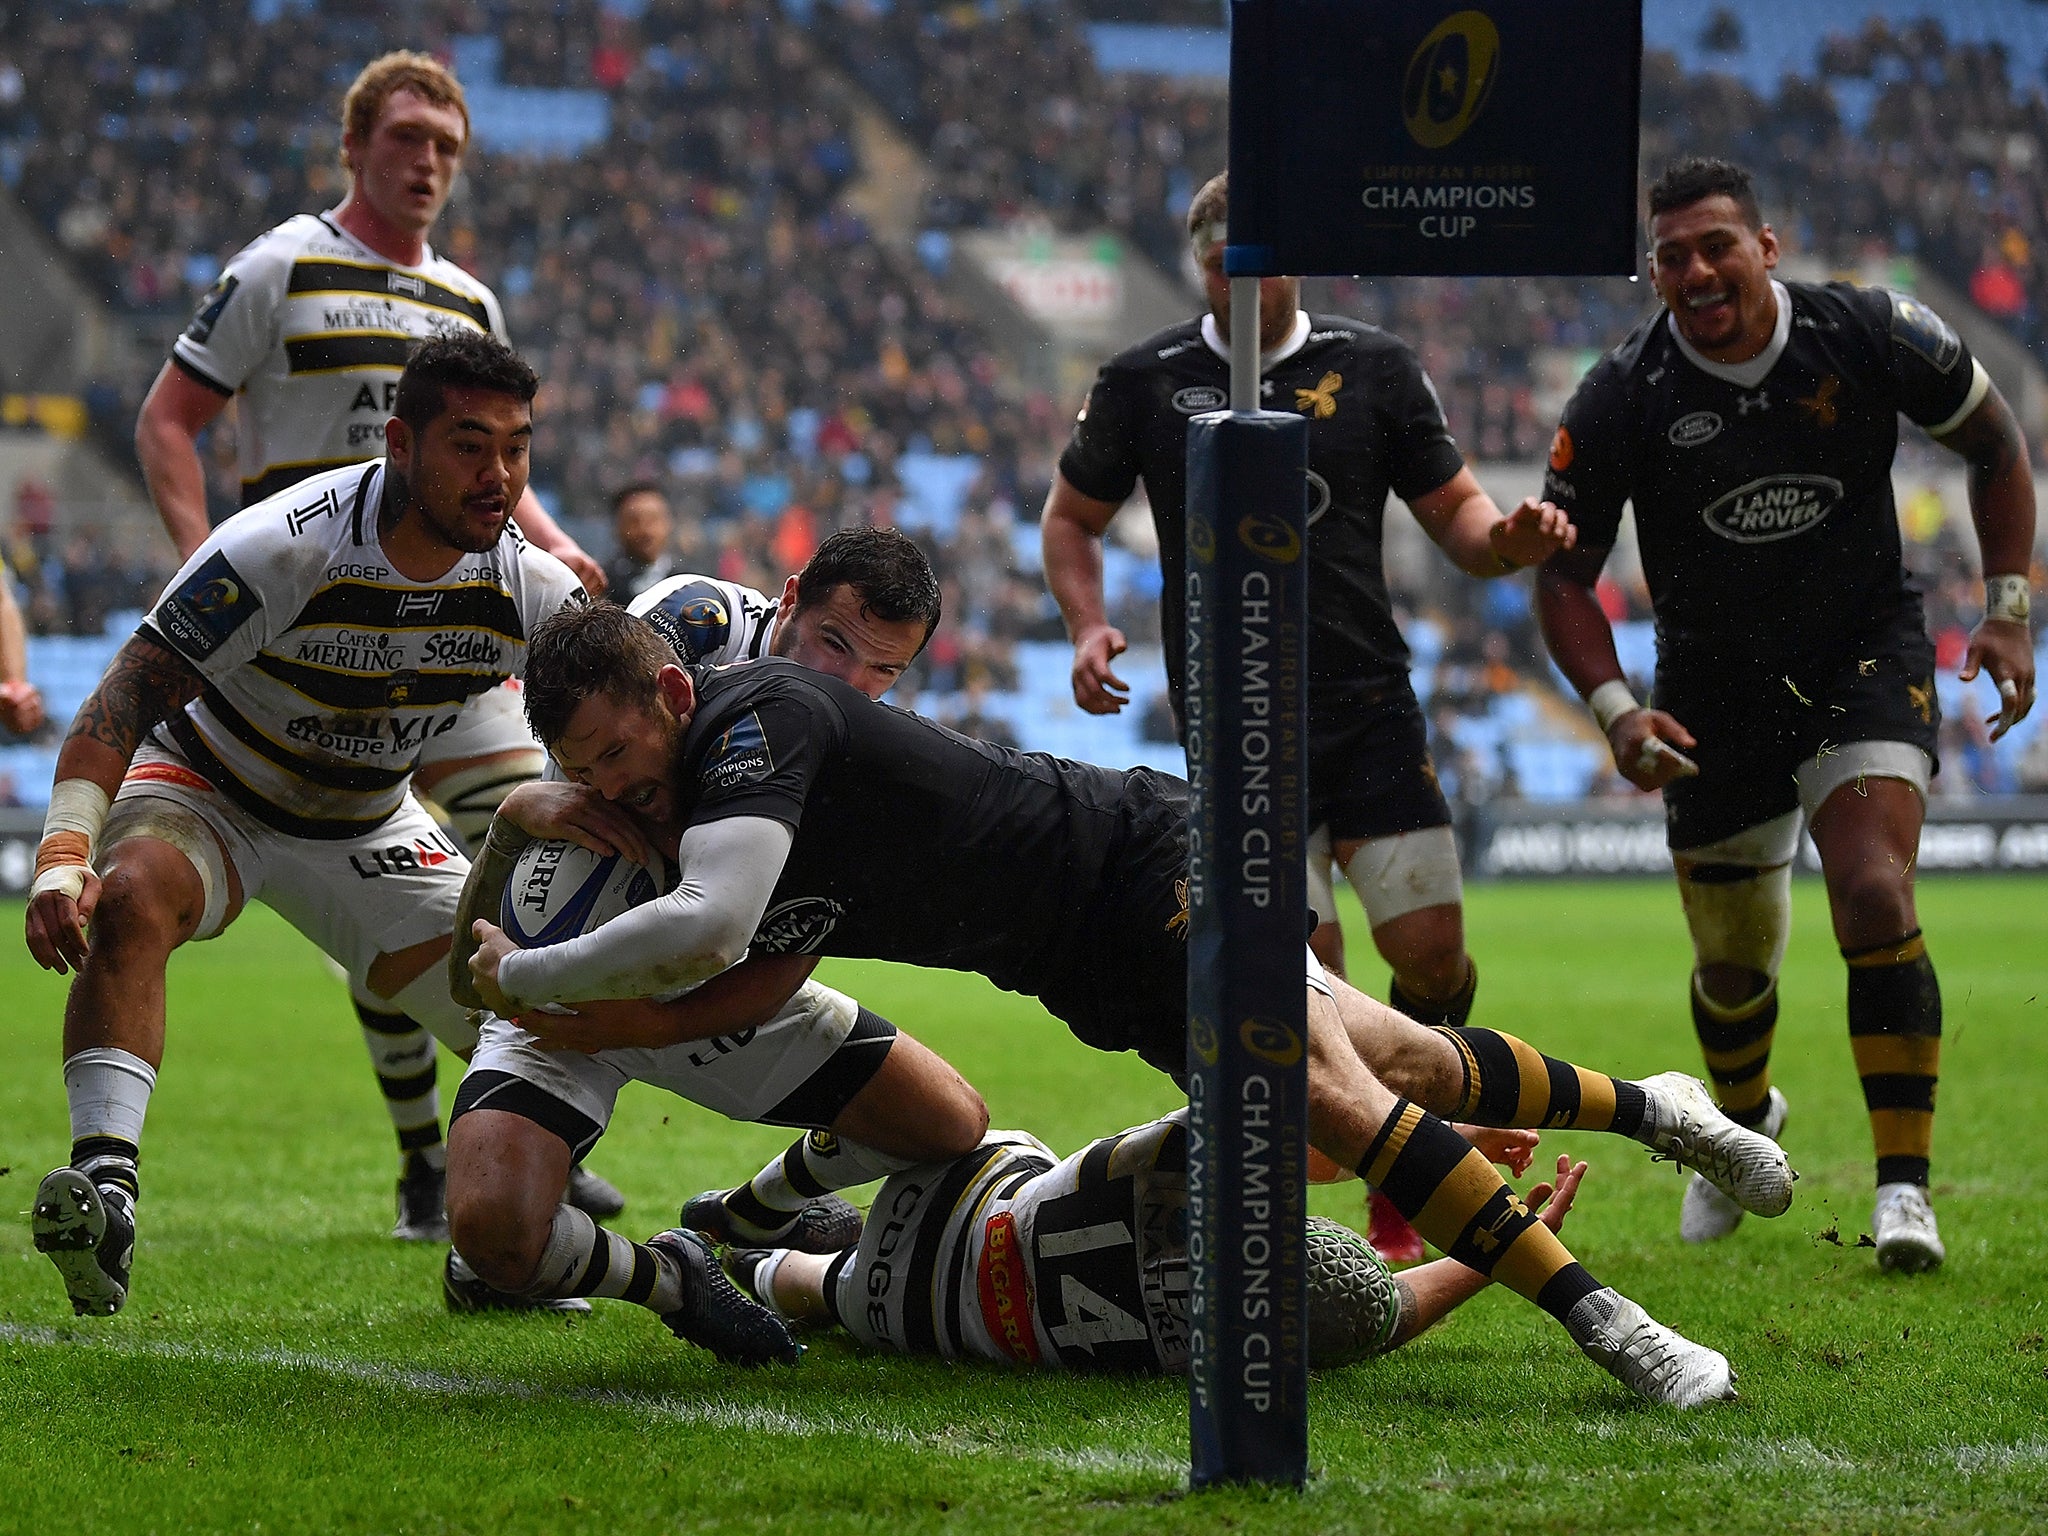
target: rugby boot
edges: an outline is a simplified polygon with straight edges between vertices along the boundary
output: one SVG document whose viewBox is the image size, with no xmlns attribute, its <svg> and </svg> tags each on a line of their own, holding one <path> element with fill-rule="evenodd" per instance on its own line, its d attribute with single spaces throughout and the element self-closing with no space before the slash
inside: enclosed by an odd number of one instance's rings
<svg viewBox="0 0 2048 1536">
<path fill-rule="evenodd" d="M 132 1200 L 124 1188 L 97 1185 L 83 1171 L 66 1165 L 46 1175 L 38 1187 L 31 1220 L 34 1246 L 49 1257 L 62 1277 L 76 1316 L 111 1316 L 120 1311 L 127 1298 L 135 1235 Z"/>
<path fill-rule="evenodd" d="M 444 1264 L 443 1287 L 444 1302 L 449 1312 L 460 1314 L 502 1311 L 586 1314 L 592 1310 L 590 1301 L 581 1297 L 529 1298 L 495 1289 L 482 1280 L 452 1247 Z"/>
<path fill-rule="evenodd" d="M 1695 1343 L 1653 1320 L 1639 1306 L 1608 1287 L 1578 1301 L 1566 1318 L 1565 1326 L 1586 1356 L 1651 1403 L 1684 1409 L 1736 1398 L 1733 1373 L 1726 1359 L 1716 1351 Z"/>
<path fill-rule="evenodd" d="M 397 1185 L 397 1220 L 391 1234 L 396 1241 L 446 1243 L 450 1235 L 445 1206 L 446 1169 L 431 1166 L 422 1158 L 415 1156 L 408 1159 Z"/>
<path fill-rule="evenodd" d="M 1682 1202 L 1680 1229 L 1682 1239 L 1692 1244 L 1719 1240 L 1733 1234 L 1744 1213 L 1742 1206 L 1719 1190 L 1701 1174 L 1694 1173 L 1688 1182 Z M 1769 1091 L 1764 1117 L 1755 1129 L 1775 1142 L 1781 1137 L 1787 1116 L 1787 1102 L 1778 1088 L 1772 1087 Z"/>
<path fill-rule="evenodd" d="M 597 1219 L 612 1217 L 623 1212 L 626 1206 L 625 1196 L 609 1181 L 589 1170 L 579 1161 L 571 1166 L 565 1197 L 565 1202 Z"/>
<path fill-rule="evenodd" d="M 708 1238 L 694 1230 L 673 1229 L 648 1238 L 646 1246 L 676 1263 L 680 1272 L 683 1305 L 662 1315 L 662 1322 L 679 1338 L 709 1350 L 723 1363 L 748 1367 L 772 1363 L 795 1364 L 804 1352 L 780 1317 L 742 1292 L 721 1269 Z"/>
<path fill-rule="evenodd" d="M 1739 1125 L 1717 1109 L 1705 1085 L 1695 1077 L 1674 1070 L 1638 1082 L 1648 1101 L 1646 1119 L 1636 1138 L 1651 1147 L 1655 1159 L 1672 1161 L 1701 1175 L 1747 1212 L 1768 1217 L 1780 1215 L 1790 1206 L 1795 1175 L 1782 1149 L 1766 1135 Z"/>
<path fill-rule="evenodd" d="M 688 1199 L 681 1209 L 679 1226 L 705 1234 L 718 1243 L 762 1247 L 782 1247 L 808 1253 L 832 1253 L 859 1243 L 863 1225 L 862 1212 L 842 1197 L 829 1193 L 810 1201 L 780 1226 L 768 1230 L 736 1216 L 726 1202 L 728 1191 L 710 1190 Z"/>
<path fill-rule="evenodd" d="M 1377 1190 L 1371 1190 L 1368 1201 L 1369 1221 L 1367 1241 L 1388 1265 L 1410 1265 L 1421 1262 L 1425 1255 L 1424 1240 L 1389 1199 Z"/>
<path fill-rule="evenodd" d="M 1896 1181 L 1878 1186 L 1873 1222 L 1876 1257 L 1880 1268 L 1888 1272 L 1923 1273 L 1939 1267 L 1945 1261 L 1945 1248 L 1940 1239 L 1936 1219 L 1924 1186 Z"/>
</svg>

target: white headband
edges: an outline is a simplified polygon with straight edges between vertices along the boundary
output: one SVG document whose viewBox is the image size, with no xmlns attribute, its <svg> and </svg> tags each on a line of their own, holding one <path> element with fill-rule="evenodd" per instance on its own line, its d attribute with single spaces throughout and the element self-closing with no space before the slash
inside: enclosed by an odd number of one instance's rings
<svg viewBox="0 0 2048 1536">
<path fill-rule="evenodd" d="M 1191 240 L 1198 257 L 1216 245 L 1227 243 L 1227 220 L 1217 219 L 1200 223 L 1191 232 Z"/>
</svg>

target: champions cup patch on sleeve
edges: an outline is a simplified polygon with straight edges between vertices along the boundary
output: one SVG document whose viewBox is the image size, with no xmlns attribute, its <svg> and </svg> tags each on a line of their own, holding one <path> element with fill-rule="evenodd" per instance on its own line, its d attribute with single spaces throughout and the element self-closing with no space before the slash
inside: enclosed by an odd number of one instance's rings
<svg viewBox="0 0 2048 1536">
<path fill-rule="evenodd" d="M 1897 341 L 1916 352 L 1938 371 L 1945 374 L 1953 370 L 1962 355 L 1962 343 L 1955 333 L 1939 315 L 1916 300 L 1894 292 L 1890 294 L 1892 309 L 1892 334 Z"/>
<path fill-rule="evenodd" d="M 261 608 L 260 599 L 223 553 L 217 550 L 161 601 L 153 616 L 159 628 L 185 656 L 203 661 Z"/>
<path fill-rule="evenodd" d="M 223 274 L 204 295 L 199 307 L 183 332 L 184 338 L 202 345 L 208 341 L 222 314 L 232 299 L 239 285 L 239 280 L 234 274 Z"/>
<path fill-rule="evenodd" d="M 765 781 L 774 770 L 774 760 L 757 712 L 749 711 L 728 727 L 706 752 L 699 779 L 706 789 L 726 791 L 744 784 Z"/>
<path fill-rule="evenodd" d="M 1033 1303 L 1013 1214 L 1005 1210 L 988 1219 L 985 1229 L 985 1242 L 978 1266 L 978 1289 L 983 1318 L 995 1347 L 1015 1362 L 1034 1366 L 1041 1356 L 1032 1324 Z"/>
</svg>

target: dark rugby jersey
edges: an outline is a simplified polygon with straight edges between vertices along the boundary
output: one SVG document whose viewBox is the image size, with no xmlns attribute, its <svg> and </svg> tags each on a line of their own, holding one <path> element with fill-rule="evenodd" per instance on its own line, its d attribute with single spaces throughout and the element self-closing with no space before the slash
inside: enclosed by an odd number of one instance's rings
<svg viewBox="0 0 2048 1536">
<path fill-rule="evenodd" d="M 771 818 L 792 828 L 795 841 L 752 946 L 759 951 L 868 957 L 980 972 L 1009 990 L 1035 995 L 1074 947 L 1091 941 L 1090 905 L 1116 849 L 1129 789 L 1126 773 L 976 742 L 798 665 L 772 657 L 727 668 L 693 668 L 699 701 L 683 747 L 675 786 L 685 826 L 739 816 Z"/>
<path fill-rule="evenodd" d="M 1904 573 L 1890 473 L 1901 413 L 1928 428 L 1950 429 L 1981 399 L 1980 370 L 1953 331 L 1926 306 L 1883 289 L 1785 284 L 1792 317 L 1783 350 L 1760 380 L 1746 386 L 1701 368 L 1683 352 L 1662 309 L 1596 365 L 1570 400 L 1552 450 L 1545 495 L 1569 512 L 1587 549 L 1613 546 L 1624 502 L 1632 502 L 1657 626 L 1661 668 L 1739 677 L 1829 665 L 1903 618 L 1920 623 L 1919 597 Z"/>
<path fill-rule="evenodd" d="M 1409 346 L 1385 331 L 1340 316 L 1312 315 L 1300 349 L 1265 368 L 1261 407 L 1300 412 L 1309 419 L 1310 581 L 1309 708 L 1312 722 L 1353 698 L 1405 678 L 1410 655 L 1392 617 L 1382 561 L 1383 516 L 1389 490 L 1407 502 L 1443 486 L 1464 467 L 1433 390 Z M 1208 344 L 1199 319 L 1171 328 L 1116 356 L 1101 369 L 1059 465 L 1066 480 L 1088 497 L 1119 504 L 1143 478 L 1158 527 L 1164 582 L 1160 607 L 1169 686 L 1178 711 L 1185 654 L 1185 558 L 1186 430 L 1189 417 L 1228 404 L 1228 363 Z"/>
</svg>

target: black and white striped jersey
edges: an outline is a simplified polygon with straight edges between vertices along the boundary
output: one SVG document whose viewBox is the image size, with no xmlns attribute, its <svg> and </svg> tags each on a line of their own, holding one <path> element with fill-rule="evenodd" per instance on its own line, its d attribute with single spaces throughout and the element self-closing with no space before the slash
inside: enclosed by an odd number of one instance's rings
<svg viewBox="0 0 2048 1536">
<path fill-rule="evenodd" d="M 454 727 L 465 703 L 523 671 L 527 638 L 539 621 L 584 594 L 574 575 L 556 558 L 527 544 L 510 523 L 492 550 L 462 556 L 441 579 L 418 583 L 401 575 L 386 557 L 376 531 L 385 482 L 383 459 L 318 474 L 217 527 L 173 579 L 140 631 L 181 654 L 206 680 L 203 694 L 158 729 L 215 786 L 269 826 L 298 837 L 337 838 L 360 835 L 398 809 L 424 742 Z"/>
<path fill-rule="evenodd" d="M 394 263 L 361 243 L 326 215 L 297 215 L 264 234 L 232 258 L 173 347 L 173 359 L 188 375 L 222 395 L 239 397 L 239 459 L 245 508 L 320 471 L 379 457 L 400 374 L 411 346 L 427 336 L 458 328 L 481 329 L 508 340 L 502 312 L 493 291 L 455 264 L 429 251 L 417 267 Z"/>
<path fill-rule="evenodd" d="M 1189 1283 L 1186 1244 L 1186 1114 L 1184 1110 L 1091 1144 L 1057 1164 L 1036 1139 L 1014 1132 L 995 1132 L 966 1157 L 893 1175 L 881 1188 L 839 1292 L 840 1320 L 862 1341 L 876 1347 L 1071 1369 L 1180 1372 L 1188 1367 Z"/>
<path fill-rule="evenodd" d="M 651 621 L 685 664 L 723 665 L 754 660 L 768 654 L 778 604 L 758 591 L 725 580 L 696 574 L 679 574 L 659 582 L 629 602 L 628 611 Z"/>
</svg>

